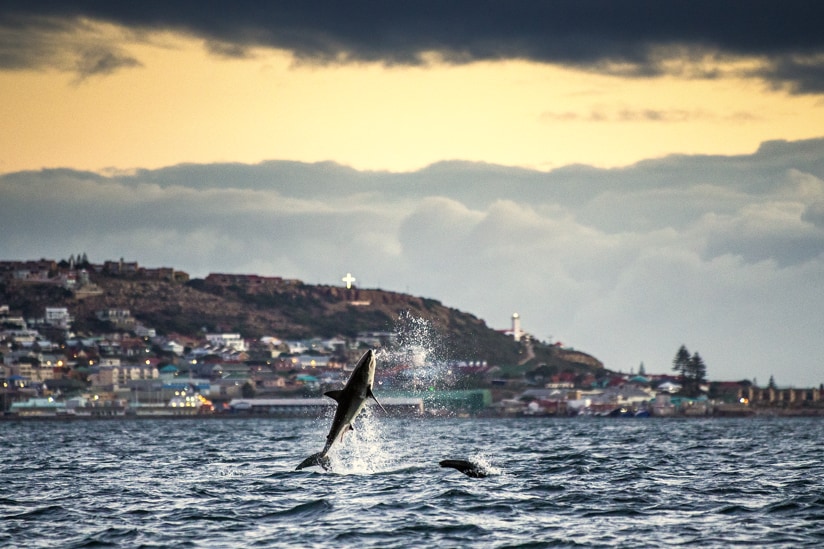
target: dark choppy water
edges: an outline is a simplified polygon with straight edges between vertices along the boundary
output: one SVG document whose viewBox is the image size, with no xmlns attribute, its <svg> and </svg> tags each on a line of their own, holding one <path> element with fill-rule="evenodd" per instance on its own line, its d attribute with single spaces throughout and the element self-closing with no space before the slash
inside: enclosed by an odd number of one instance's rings
<svg viewBox="0 0 824 549">
<path fill-rule="evenodd" d="M 767 545 L 793 547 L 824 545 L 824 467 L 821 443 L 824 438 L 824 421 L 812 419 L 733 419 L 679 420 L 634 419 L 433 420 L 369 417 L 337 453 L 334 472 L 292 470 L 303 458 L 320 449 L 329 421 L 275 419 L 0 422 L 3 467 L 0 473 L 0 547 L 171 547 L 393 547 L 708 546 Z M 440 459 L 470 457 L 484 458 L 501 473 L 484 479 L 473 479 L 436 465 Z"/>
</svg>

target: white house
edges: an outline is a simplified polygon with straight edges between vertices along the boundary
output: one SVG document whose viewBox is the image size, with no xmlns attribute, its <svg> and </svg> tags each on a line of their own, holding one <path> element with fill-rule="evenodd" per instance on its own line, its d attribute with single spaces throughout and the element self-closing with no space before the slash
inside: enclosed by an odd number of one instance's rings
<svg viewBox="0 0 824 549">
<path fill-rule="evenodd" d="M 224 333 L 222 334 L 206 334 L 206 338 L 211 345 L 218 347 L 227 347 L 240 352 L 246 352 L 248 349 L 245 340 L 237 333 Z"/>
<path fill-rule="evenodd" d="M 139 337 L 149 338 L 153 338 L 157 336 L 156 330 L 154 328 L 150 328 L 138 323 L 135 328 L 135 335 Z"/>
<path fill-rule="evenodd" d="M 182 356 L 184 350 L 184 346 L 178 342 L 173 340 L 170 340 L 163 344 L 162 350 L 167 352 L 171 352 L 178 356 Z"/>
<path fill-rule="evenodd" d="M 58 328 L 68 329 L 73 319 L 70 315 L 67 308 L 63 307 L 45 307 L 45 323 Z"/>
</svg>

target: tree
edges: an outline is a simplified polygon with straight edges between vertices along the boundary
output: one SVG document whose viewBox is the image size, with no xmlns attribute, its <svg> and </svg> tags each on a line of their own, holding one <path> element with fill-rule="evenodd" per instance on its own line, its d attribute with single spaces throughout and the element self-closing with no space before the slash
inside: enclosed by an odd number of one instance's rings
<svg viewBox="0 0 824 549">
<path fill-rule="evenodd" d="M 254 387 L 250 382 L 246 382 L 241 388 L 241 393 L 242 397 L 247 399 L 254 398 L 256 391 Z"/>
<path fill-rule="evenodd" d="M 646 374 L 645 367 L 643 361 L 642 361 L 639 366 L 638 374 L 642 376 L 645 376 Z"/>
<path fill-rule="evenodd" d="M 771 375 L 769 379 L 768 388 L 775 390 L 777 387 L 773 375 Z"/>
<path fill-rule="evenodd" d="M 686 382 L 686 376 L 688 367 L 690 360 L 690 355 L 686 347 L 682 343 L 673 360 L 673 370 L 680 373 L 679 374 L 682 386 L 685 386 Z"/>
<path fill-rule="evenodd" d="M 696 351 L 689 360 L 687 366 L 687 382 L 688 394 L 691 396 L 698 396 L 701 391 L 700 387 L 706 380 L 706 366 L 701 356 Z"/>
</svg>

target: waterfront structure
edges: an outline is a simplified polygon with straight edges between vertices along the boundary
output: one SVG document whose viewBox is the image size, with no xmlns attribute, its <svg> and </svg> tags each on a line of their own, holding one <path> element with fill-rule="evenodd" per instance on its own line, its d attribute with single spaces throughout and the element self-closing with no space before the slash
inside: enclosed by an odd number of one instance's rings
<svg viewBox="0 0 824 549">
<path fill-rule="evenodd" d="M 230 409 L 235 412 L 240 412 L 294 417 L 309 416 L 314 417 L 322 414 L 338 404 L 334 400 L 327 398 L 253 398 L 251 399 L 232 399 L 229 403 Z M 417 415 L 424 414 L 424 402 L 422 398 L 406 397 L 381 397 L 381 404 L 390 414 Z"/>
</svg>

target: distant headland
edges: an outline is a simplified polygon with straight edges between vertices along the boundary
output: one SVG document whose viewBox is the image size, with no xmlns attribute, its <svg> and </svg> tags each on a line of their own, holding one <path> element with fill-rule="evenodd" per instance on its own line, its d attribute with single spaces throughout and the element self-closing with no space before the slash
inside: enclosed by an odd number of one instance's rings
<svg viewBox="0 0 824 549">
<path fill-rule="evenodd" d="M 200 280 L 172 267 L 148 268 L 124 259 L 93 263 L 83 253 L 63 260 L 0 260 L 0 409 L 6 417 L 70 417 L 187 416 L 231 414 L 309 415 L 320 413 L 327 404 L 321 393 L 337 386 L 364 348 L 380 349 L 376 391 L 382 391 L 398 413 L 539 416 L 605 415 L 623 417 L 781 414 L 816 415 L 823 413 L 822 388 L 778 389 L 773 382 L 763 388 L 746 381 L 706 381 L 706 368 L 697 353 L 674 359 L 674 372 L 659 374 L 613 372 L 586 351 L 543 342 L 522 330 L 516 313 L 510 330 L 493 330 L 481 319 L 431 299 L 377 289 L 359 288 L 352 273 L 345 273 L 339 286 L 309 285 L 295 279 L 244 274 L 213 273 Z"/>
</svg>

